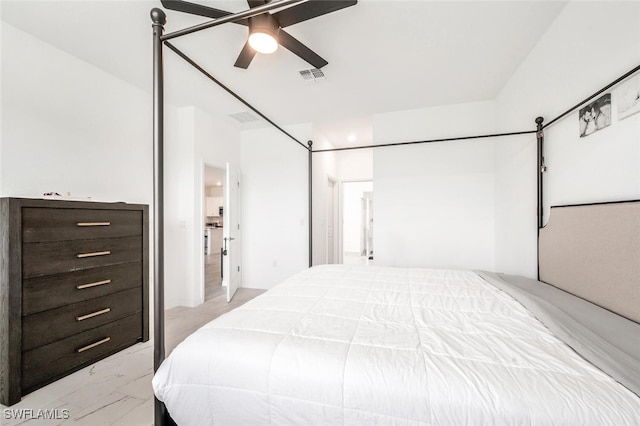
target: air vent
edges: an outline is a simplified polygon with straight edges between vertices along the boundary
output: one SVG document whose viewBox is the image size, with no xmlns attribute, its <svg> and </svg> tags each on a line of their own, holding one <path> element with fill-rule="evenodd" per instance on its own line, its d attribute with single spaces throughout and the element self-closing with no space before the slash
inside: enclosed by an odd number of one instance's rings
<svg viewBox="0 0 640 426">
<path fill-rule="evenodd" d="M 257 121 L 260 119 L 259 118 L 248 111 L 243 111 L 245 112 L 242 112 L 230 114 L 230 116 L 241 123 L 245 123 L 250 122 Z"/>
<path fill-rule="evenodd" d="M 315 81 L 317 80 L 326 78 L 325 75 L 322 70 L 314 68 L 311 69 L 298 71 L 300 74 L 304 81 Z"/>
</svg>

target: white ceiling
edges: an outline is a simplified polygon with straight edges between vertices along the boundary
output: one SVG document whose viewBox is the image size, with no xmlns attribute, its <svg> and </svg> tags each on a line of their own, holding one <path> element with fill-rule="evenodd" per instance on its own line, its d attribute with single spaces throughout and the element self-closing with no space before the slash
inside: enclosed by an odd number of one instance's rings
<svg viewBox="0 0 640 426">
<path fill-rule="evenodd" d="M 494 99 L 564 6 L 567 1 L 489 1 L 361 0 L 355 6 L 288 27 L 287 31 L 330 62 L 323 70 L 327 78 L 314 82 L 303 81 L 298 71 L 312 67 L 282 47 L 273 55 L 258 55 L 246 71 L 232 65 L 246 40 L 247 28 L 239 25 L 227 24 L 175 39 L 172 43 L 278 124 L 313 123 L 315 138 L 327 137 L 335 146 L 371 144 L 371 116 L 376 113 Z M 150 9 L 161 6 L 159 1 L 20 1 L 0 1 L 3 20 L 148 92 L 152 89 L 151 57 L 152 39 Z M 177 105 L 196 105 L 214 114 L 221 114 L 239 128 L 256 127 L 238 123 L 227 115 L 248 109 L 167 49 L 165 54 L 166 74 L 166 100 Z M 167 33 L 208 20 L 167 10 Z M 216 8 L 235 12 L 247 9 L 245 0 L 208 1 L 192 0 Z M 355 142 L 346 141 L 349 134 L 357 136 Z"/>
</svg>

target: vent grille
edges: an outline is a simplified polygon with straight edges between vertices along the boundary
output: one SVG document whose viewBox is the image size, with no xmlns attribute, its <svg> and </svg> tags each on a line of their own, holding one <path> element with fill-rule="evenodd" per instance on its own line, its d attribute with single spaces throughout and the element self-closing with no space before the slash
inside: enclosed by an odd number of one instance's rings
<svg viewBox="0 0 640 426">
<path fill-rule="evenodd" d="M 245 111 L 243 112 L 242 112 L 230 114 L 230 116 L 241 123 L 245 123 L 250 122 L 257 121 L 260 119 L 249 111 Z"/>
<path fill-rule="evenodd" d="M 322 70 L 314 68 L 310 69 L 304 70 L 299 71 L 299 73 L 303 79 L 303 80 L 308 81 L 315 81 L 321 79 L 326 79 L 325 75 Z"/>
</svg>

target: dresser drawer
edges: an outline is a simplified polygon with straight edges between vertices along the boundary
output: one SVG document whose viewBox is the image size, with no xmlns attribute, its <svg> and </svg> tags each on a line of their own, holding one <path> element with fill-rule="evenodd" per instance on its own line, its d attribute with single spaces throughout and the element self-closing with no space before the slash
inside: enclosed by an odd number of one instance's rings
<svg viewBox="0 0 640 426">
<path fill-rule="evenodd" d="M 22 387 L 28 391 L 52 381 L 67 373 L 92 363 L 104 357 L 133 344 L 142 337 L 142 321 L 140 313 L 107 324 L 30 351 L 22 352 Z"/>
<path fill-rule="evenodd" d="M 141 311 L 142 303 L 142 290 L 138 288 L 69 305 L 23 317 L 22 321 L 23 339 L 23 352 L 51 343 L 55 341 L 105 324 Z"/>
<path fill-rule="evenodd" d="M 23 243 L 23 278 L 28 278 L 74 271 L 135 261 L 140 261 L 142 257 L 142 239 L 138 236 L 89 240 L 78 240 L 38 243 Z"/>
<path fill-rule="evenodd" d="M 70 304 L 142 286 L 143 282 L 142 262 L 135 262 L 95 268 L 63 274 L 51 275 L 23 280 L 22 309 L 22 315 L 25 316 Z"/>
<path fill-rule="evenodd" d="M 109 238 L 138 235 L 142 235 L 143 225 L 143 212 L 132 210 L 82 209 L 60 208 L 32 208 L 22 208 L 22 230 L 23 242 L 37 242 L 58 241 L 80 239 Z"/>
</svg>

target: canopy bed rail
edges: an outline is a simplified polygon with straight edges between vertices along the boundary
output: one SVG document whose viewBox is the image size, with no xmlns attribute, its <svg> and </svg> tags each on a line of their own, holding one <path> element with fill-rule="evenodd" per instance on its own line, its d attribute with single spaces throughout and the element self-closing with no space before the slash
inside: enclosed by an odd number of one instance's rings
<svg viewBox="0 0 640 426">
<path fill-rule="evenodd" d="M 204 69 L 179 49 L 169 42 L 165 42 L 165 45 L 171 50 L 204 75 L 209 79 L 215 83 L 232 96 L 238 100 L 278 130 L 287 136 L 305 149 L 311 149 L 306 146 L 298 139 L 282 128 L 235 92 Z"/>
<path fill-rule="evenodd" d="M 312 265 L 312 160 L 314 153 L 411 145 L 429 143 L 480 139 L 531 134 L 535 133 L 537 138 L 537 180 L 538 252 L 540 257 L 540 231 L 543 227 L 543 204 L 544 174 L 546 167 L 544 161 L 544 129 L 554 124 L 590 100 L 639 71 L 640 66 L 633 69 L 544 125 L 542 116 L 535 119 L 537 129 L 515 132 L 446 138 L 407 142 L 339 148 L 312 150 L 313 142 L 309 140 L 306 145 L 279 126 L 237 94 L 218 80 L 172 44 L 169 40 L 227 23 L 236 22 L 277 9 L 281 10 L 304 3 L 309 0 L 278 0 L 240 12 L 228 15 L 194 26 L 164 35 L 165 14 L 160 8 L 154 8 L 151 12 L 153 35 L 153 128 L 154 164 L 154 357 L 154 371 L 158 370 L 165 357 L 164 326 L 164 179 L 164 75 L 163 52 L 164 43 L 172 51 L 253 111 L 281 132 L 308 151 L 308 180 L 309 266 Z M 175 424 L 167 412 L 163 403 L 155 399 L 155 425 Z"/>
<path fill-rule="evenodd" d="M 412 141 L 380 144 L 361 146 L 347 147 L 324 149 L 315 150 L 314 153 L 318 153 L 364 149 L 375 148 L 390 147 L 411 145 L 455 141 L 491 138 L 497 137 L 512 136 L 536 133 L 536 130 L 530 130 L 528 131 L 524 131 L 478 135 L 444 138 L 416 141 Z"/>
</svg>

